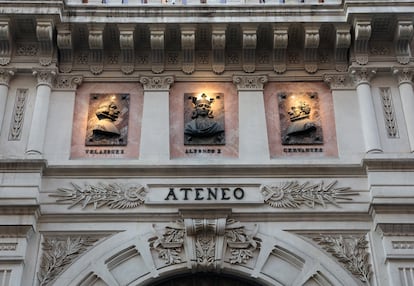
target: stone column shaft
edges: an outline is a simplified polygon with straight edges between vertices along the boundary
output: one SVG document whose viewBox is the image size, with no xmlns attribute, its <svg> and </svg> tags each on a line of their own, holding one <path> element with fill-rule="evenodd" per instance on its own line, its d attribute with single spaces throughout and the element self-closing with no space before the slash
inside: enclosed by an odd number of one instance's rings
<svg viewBox="0 0 414 286">
<path fill-rule="evenodd" d="M 412 77 L 414 71 L 405 69 L 401 71 L 394 69 L 394 74 L 398 75 L 399 86 L 399 90 L 401 98 L 404 116 L 406 124 L 408 137 L 410 146 L 410 152 L 414 152 L 414 114 L 413 110 L 414 104 L 414 97 Z"/>
<path fill-rule="evenodd" d="M 26 152 L 27 155 L 38 155 L 43 156 L 43 147 L 45 138 L 49 105 L 51 90 L 52 80 L 56 73 L 53 71 L 37 71 L 33 73 L 37 77 L 38 83 L 36 92 L 36 96 L 29 137 Z"/>
<path fill-rule="evenodd" d="M 364 82 L 357 85 L 357 92 L 360 110 L 360 114 L 362 123 L 362 128 L 365 145 L 366 149 L 366 153 L 382 152 L 378 131 L 378 126 L 374 107 L 372 97 L 370 83 Z"/>
<path fill-rule="evenodd" d="M 261 161 L 269 159 L 269 148 L 267 132 L 267 127 L 265 113 L 263 93 L 263 86 L 267 81 L 267 76 L 261 75 L 257 75 L 255 76 L 233 76 L 233 82 L 237 85 L 239 100 L 239 149 L 240 159 L 250 161 Z"/>
<path fill-rule="evenodd" d="M 10 70 L 0 70 L 0 132 L 1 134 L 2 127 L 5 111 L 8 93 L 9 91 L 9 83 L 10 79 L 14 74 L 15 73 Z"/>
<path fill-rule="evenodd" d="M 144 104 L 142 120 L 140 156 L 140 159 L 155 162 L 162 162 L 170 159 L 170 155 L 169 108 L 169 90 L 170 86 L 173 82 L 173 76 L 164 76 L 162 77 L 141 77 L 140 81 L 144 87 Z"/>
</svg>

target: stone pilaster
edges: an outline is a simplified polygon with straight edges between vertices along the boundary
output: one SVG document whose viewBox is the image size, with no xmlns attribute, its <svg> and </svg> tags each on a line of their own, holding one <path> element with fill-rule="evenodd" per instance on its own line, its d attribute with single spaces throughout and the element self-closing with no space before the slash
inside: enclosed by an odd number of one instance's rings
<svg viewBox="0 0 414 286">
<path fill-rule="evenodd" d="M 362 69 L 351 69 L 351 75 L 355 83 L 358 97 L 359 104 L 362 129 L 365 146 L 365 153 L 371 153 L 382 152 L 382 150 L 378 131 L 378 127 L 373 101 L 371 91 L 370 81 L 372 77 L 377 73 L 375 69 L 360 68 Z"/>
<path fill-rule="evenodd" d="M 169 130 L 170 126 L 169 121 L 169 90 L 174 81 L 174 76 L 143 76 L 139 79 L 144 88 L 144 104 L 142 120 L 141 139 L 141 144 L 140 159 L 149 161 L 155 163 L 159 161 L 166 161 L 170 159 L 170 134 Z"/>
<path fill-rule="evenodd" d="M 269 160 L 269 150 L 265 112 L 265 107 L 263 95 L 263 88 L 268 79 L 268 75 L 233 75 L 233 81 L 238 90 L 239 104 L 239 149 L 240 159 L 252 162 L 255 161 Z"/>
</svg>

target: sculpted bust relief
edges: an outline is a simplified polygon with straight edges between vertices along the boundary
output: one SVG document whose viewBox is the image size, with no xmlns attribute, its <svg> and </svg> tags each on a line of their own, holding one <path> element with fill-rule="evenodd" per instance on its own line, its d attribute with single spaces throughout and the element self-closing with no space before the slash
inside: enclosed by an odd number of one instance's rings
<svg viewBox="0 0 414 286">
<path fill-rule="evenodd" d="M 193 108 L 191 115 L 191 120 L 185 123 L 184 132 L 186 145 L 195 145 L 202 144 L 215 145 L 219 145 L 224 144 L 224 124 L 218 120 L 216 120 L 213 114 L 212 105 L 215 100 L 214 98 L 208 99 L 206 94 L 203 93 L 200 98 L 195 97 L 191 97 Z"/>
<path fill-rule="evenodd" d="M 87 128 L 87 137 L 85 143 L 86 146 L 123 146 L 127 144 L 128 123 L 129 107 L 129 94 L 91 94 L 89 106 L 89 110 Z"/>
</svg>

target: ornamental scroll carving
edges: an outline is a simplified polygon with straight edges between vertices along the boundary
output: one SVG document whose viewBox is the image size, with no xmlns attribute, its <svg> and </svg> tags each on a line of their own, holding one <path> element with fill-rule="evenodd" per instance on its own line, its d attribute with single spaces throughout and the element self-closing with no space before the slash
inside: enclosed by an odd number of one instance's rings
<svg viewBox="0 0 414 286">
<path fill-rule="evenodd" d="M 413 25 L 411 20 L 407 20 L 409 21 L 399 21 L 398 23 L 396 32 L 395 37 L 395 48 L 396 52 L 397 60 L 400 64 L 408 64 L 410 61 L 410 44 L 413 37 L 414 29 L 413 30 Z"/>
<path fill-rule="evenodd" d="M 237 87 L 238 90 L 263 90 L 264 84 L 268 82 L 268 76 L 266 75 L 234 75 L 233 78 L 233 82 Z"/>
<path fill-rule="evenodd" d="M 39 286 L 44 286 L 51 285 L 51 282 L 62 272 L 80 255 L 93 245 L 99 239 L 95 237 L 79 236 L 77 237 L 59 237 L 45 238 L 43 244 L 42 242 L 43 254 L 41 260 L 40 269 L 37 275 L 39 283 Z"/>
<path fill-rule="evenodd" d="M 226 33 L 226 26 L 224 25 L 214 25 L 213 27 L 211 39 L 212 43 L 212 68 L 214 73 L 216 74 L 220 74 L 224 72 L 225 68 L 225 55 Z"/>
<path fill-rule="evenodd" d="M 0 66 L 4 66 L 10 63 L 12 50 L 12 40 L 10 30 L 10 26 L 9 21 L 10 20 L 6 19 L 0 21 Z"/>
<path fill-rule="evenodd" d="M 354 46 L 355 56 L 356 62 L 360 65 L 366 65 L 368 62 L 368 51 L 369 41 L 371 37 L 371 32 L 372 30 L 370 21 L 357 20 L 355 24 L 355 42 Z"/>
<path fill-rule="evenodd" d="M 321 235 L 321 236 L 313 238 L 323 249 L 331 254 L 341 263 L 345 266 L 345 268 L 358 278 L 361 281 L 367 285 L 371 285 L 370 280 L 372 276 L 371 265 L 369 262 L 369 255 L 367 250 L 368 246 L 368 243 L 365 236 L 354 237 L 356 236 L 344 236 L 340 235 L 336 236 L 330 235 Z"/>
<path fill-rule="evenodd" d="M 140 83 L 143 84 L 144 90 L 148 91 L 149 90 L 157 90 L 161 91 L 163 90 L 168 91 L 173 83 L 174 81 L 174 77 L 172 76 L 142 76 L 140 79 Z"/>
<path fill-rule="evenodd" d="M 39 42 L 40 52 L 40 56 L 39 61 L 42 66 L 46 66 L 50 65 L 52 61 L 53 51 L 53 22 L 51 21 L 38 21 L 37 24 L 36 28 L 36 32 L 37 38 Z"/>
<path fill-rule="evenodd" d="M 183 263 L 186 257 L 189 267 L 203 271 L 209 271 L 215 269 L 221 269 L 221 265 L 225 260 L 232 264 L 245 264 L 255 256 L 255 252 L 260 246 L 260 240 L 254 236 L 257 234 L 258 228 L 256 224 L 253 230 L 248 229 L 240 223 L 234 220 L 225 218 L 211 219 L 205 219 L 195 218 L 181 220 L 167 225 L 163 231 L 156 231 L 156 236 L 152 237 L 148 240 L 151 248 L 158 253 L 158 257 L 168 265 Z"/>
<path fill-rule="evenodd" d="M 58 188 L 56 192 L 49 196 L 57 198 L 56 202 L 61 203 L 70 204 L 69 209 L 77 205 L 81 205 L 82 209 L 92 205 L 96 209 L 104 207 L 107 207 L 111 209 L 119 209 L 136 208 L 144 203 L 147 192 L 146 188 L 141 185 L 130 185 L 114 183 L 108 184 L 101 183 L 97 185 L 86 184 L 82 187 L 72 182 L 72 188 Z"/>
<path fill-rule="evenodd" d="M 304 205 L 310 208 L 314 208 L 319 205 L 325 208 L 329 204 L 339 207 L 341 202 L 351 201 L 352 200 L 351 196 L 358 195 L 358 192 L 352 190 L 348 187 L 336 187 L 338 181 L 334 181 L 325 186 L 323 181 L 315 184 L 310 182 L 300 183 L 296 181 L 290 181 L 275 185 L 261 185 L 260 190 L 266 203 L 274 208 L 299 208 Z"/>
</svg>

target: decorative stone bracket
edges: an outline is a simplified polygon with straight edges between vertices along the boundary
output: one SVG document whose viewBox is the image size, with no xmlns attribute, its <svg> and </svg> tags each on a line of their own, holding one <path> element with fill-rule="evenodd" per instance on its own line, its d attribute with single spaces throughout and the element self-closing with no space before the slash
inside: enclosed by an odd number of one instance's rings
<svg viewBox="0 0 414 286">
<path fill-rule="evenodd" d="M 12 50 L 12 39 L 11 37 L 9 19 L 2 19 L 4 18 L 0 19 L 0 66 L 4 66 L 10 63 Z"/>
<path fill-rule="evenodd" d="M 254 72 L 256 68 L 255 57 L 257 41 L 257 27 L 253 26 L 242 26 L 243 34 L 243 68 L 244 72 L 249 73 L 250 73 Z"/>
<path fill-rule="evenodd" d="M 356 20 L 355 25 L 355 41 L 354 45 L 355 59 L 358 64 L 362 65 L 366 65 L 368 62 L 368 46 L 371 35 L 371 23 L 370 21 Z"/>
<path fill-rule="evenodd" d="M 134 52 L 134 33 L 135 27 L 133 26 L 122 26 L 120 25 L 118 26 L 120 34 L 119 36 L 120 46 L 122 57 L 121 69 L 124 74 L 131 74 L 134 70 L 135 57 Z"/>
<path fill-rule="evenodd" d="M 274 71 L 279 74 L 283 73 L 285 72 L 287 67 L 286 64 L 286 54 L 288 43 L 288 26 L 279 25 L 275 25 L 273 29 L 273 49 Z"/>
<path fill-rule="evenodd" d="M 70 26 L 66 24 L 62 24 L 57 27 L 58 32 L 57 37 L 57 46 L 59 50 L 59 61 L 60 59 L 59 69 L 61 72 L 68 73 L 72 71 L 73 63 L 73 49 L 72 32 Z"/>
<path fill-rule="evenodd" d="M 316 26 L 308 25 L 310 26 L 305 26 L 304 55 L 305 66 L 305 70 L 309 73 L 315 73 L 318 69 L 318 49 L 320 42 L 319 30 L 320 26 Z"/>
<path fill-rule="evenodd" d="M 182 25 L 181 28 L 181 38 L 182 60 L 182 71 L 186 74 L 191 74 L 194 72 L 195 68 L 195 29 L 194 25 L 189 26 L 187 25 Z"/>
<path fill-rule="evenodd" d="M 397 60 L 400 64 L 408 64 L 410 61 L 410 44 L 413 37 L 413 25 L 411 20 L 407 21 L 398 21 L 397 27 L 395 35 L 395 48 Z"/>
<path fill-rule="evenodd" d="M 225 69 L 225 54 L 226 32 L 226 26 L 224 25 L 214 25 L 212 31 L 212 68 L 214 73 L 219 74 L 223 73 Z"/>
<path fill-rule="evenodd" d="M 94 75 L 98 75 L 102 73 L 104 65 L 103 60 L 104 62 L 103 55 L 103 36 L 104 26 L 102 25 L 95 26 L 89 25 L 89 35 L 88 40 L 90 52 L 89 51 L 89 56 L 90 70 Z"/>
<path fill-rule="evenodd" d="M 40 56 L 39 61 L 42 66 L 47 66 L 51 64 L 52 63 L 53 49 L 54 51 L 53 44 L 53 22 L 50 20 L 39 20 L 37 21 L 36 32 L 37 38 L 39 42 L 40 46 Z"/>
<path fill-rule="evenodd" d="M 165 36 L 165 27 L 163 26 L 151 26 L 150 29 L 150 35 L 151 51 L 152 55 L 151 60 L 152 58 L 152 71 L 157 74 L 161 73 L 165 70 L 164 55 L 165 46 L 164 48 Z"/>
<path fill-rule="evenodd" d="M 351 44 L 351 38 L 350 29 L 349 25 L 339 25 L 335 27 L 336 31 L 335 52 L 335 58 L 336 70 L 339 71 L 343 72 L 347 71 L 348 67 L 348 54 L 349 48 Z"/>
</svg>

